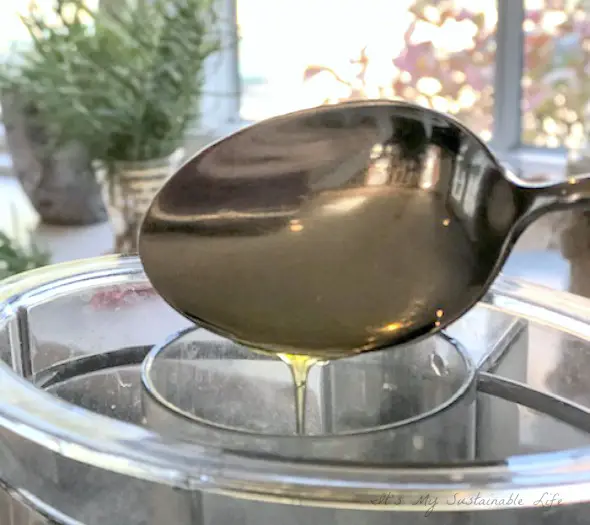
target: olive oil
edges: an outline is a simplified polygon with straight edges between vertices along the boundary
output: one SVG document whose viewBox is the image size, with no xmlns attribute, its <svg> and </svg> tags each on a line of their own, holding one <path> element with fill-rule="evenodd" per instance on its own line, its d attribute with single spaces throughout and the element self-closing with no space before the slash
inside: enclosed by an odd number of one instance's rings
<svg viewBox="0 0 590 525">
<path fill-rule="evenodd" d="M 310 370 L 320 362 L 318 358 L 305 355 L 283 353 L 279 353 L 278 356 L 290 369 L 293 381 L 295 400 L 295 413 L 296 433 L 299 435 L 304 435 L 306 431 L 305 426 L 306 399 L 307 389 L 307 383 Z"/>
<path fill-rule="evenodd" d="M 305 421 L 307 389 L 307 384 L 310 371 L 314 366 L 328 364 L 329 355 L 318 355 L 295 354 L 284 352 L 276 352 L 255 348 L 248 348 L 253 352 L 268 356 L 277 357 L 289 368 L 293 384 L 295 413 L 295 431 L 297 435 L 302 435 L 306 434 Z"/>
</svg>

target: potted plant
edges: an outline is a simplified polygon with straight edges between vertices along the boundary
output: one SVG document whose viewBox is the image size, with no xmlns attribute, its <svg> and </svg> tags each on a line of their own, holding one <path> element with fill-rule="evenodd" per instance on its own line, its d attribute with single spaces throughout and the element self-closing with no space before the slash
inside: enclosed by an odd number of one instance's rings
<svg viewBox="0 0 590 525">
<path fill-rule="evenodd" d="M 50 77 L 45 76 L 46 69 L 54 68 L 58 70 L 64 66 L 63 48 L 84 37 L 89 37 L 88 25 L 77 17 L 70 25 L 55 27 L 50 31 L 36 31 L 32 42 L 14 50 L 0 69 L 0 102 L 8 149 L 11 155 L 14 172 L 43 223 L 50 224 L 76 226 L 105 222 L 108 218 L 100 187 L 96 179 L 89 151 L 78 141 L 66 144 L 51 136 L 50 127 L 39 110 L 38 100 L 61 97 Z M 32 2 L 29 14 L 21 19 L 29 29 L 33 29 L 33 21 L 39 16 Z"/>
<path fill-rule="evenodd" d="M 90 10 L 81 0 L 57 1 L 54 10 L 69 38 L 59 38 L 64 30 L 51 27 L 46 18 L 31 11 L 23 20 L 36 44 L 35 72 L 45 80 L 39 85 L 27 85 L 27 94 L 33 96 L 42 121 L 48 125 L 51 136 L 59 146 L 78 144 L 101 169 L 106 190 L 105 196 L 118 230 L 117 251 L 136 252 L 136 229 L 145 209 L 163 182 L 175 171 L 182 159 L 182 145 L 187 129 L 198 116 L 198 108 L 204 82 L 205 60 L 219 49 L 218 25 L 213 0 L 154 0 L 147 2 L 121 0 L 115 9 Z M 91 24 L 82 24 L 83 17 L 90 19 Z M 59 60 L 51 59 L 58 50 Z"/>
</svg>

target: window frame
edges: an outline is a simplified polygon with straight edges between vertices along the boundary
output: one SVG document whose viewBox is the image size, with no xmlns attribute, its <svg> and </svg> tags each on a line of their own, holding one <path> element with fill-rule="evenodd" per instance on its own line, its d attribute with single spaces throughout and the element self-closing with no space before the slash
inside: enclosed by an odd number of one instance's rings
<svg viewBox="0 0 590 525">
<path fill-rule="evenodd" d="M 529 146 L 522 143 L 522 79 L 524 75 L 524 44 L 525 38 L 523 26 L 525 19 L 525 0 L 497 0 L 498 8 L 498 21 L 496 35 L 496 56 L 494 86 L 494 120 L 491 145 L 496 154 L 524 176 L 536 174 L 540 170 L 547 169 L 556 174 L 564 174 L 568 155 L 566 147 L 548 148 Z"/>
<path fill-rule="evenodd" d="M 490 146 L 499 157 L 524 175 L 530 170 L 549 169 L 555 172 L 564 170 L 567 157 L 567 149 L 563 147 L 554 149 L 529 146 L 522 144 L 522 113 L 521 109 L 522 81 L 524 70 L 524 40 L 525 0 L 497 0 L 498 10 L 494 88 L 494 126 Z M 190 129 L 188 135 L 193 138 L 206 136 L 216 139 L 254 122 L 242 119 L 240 115 L 241 95 L 242 91 L 239 60 L 239 38 L 237 14 L 237 0 L 219 0 L 221 15 L 223 20 L 222 51 L 210 59 L 201 106 L 203 119 Z M 3 130 L 0 126 L 0 171 L 5 167 L 7 157 Z M 106 3 L 114 0 L 101 0 Z"/>
<path fill-rule="evenodd" d="M 521 129 L 522 125 L 521 104 L 522 90 L 521 85 L 524 66 L 523 54 L 524 34 L 522 29 L 524 20 L 524 0 L 498 0 L 498 18 L 496 34 L 496 51 L 494 85 L 494 115 L 491 146 L 499 152 L 507 152 L 521 148 Z"/>
</svg>

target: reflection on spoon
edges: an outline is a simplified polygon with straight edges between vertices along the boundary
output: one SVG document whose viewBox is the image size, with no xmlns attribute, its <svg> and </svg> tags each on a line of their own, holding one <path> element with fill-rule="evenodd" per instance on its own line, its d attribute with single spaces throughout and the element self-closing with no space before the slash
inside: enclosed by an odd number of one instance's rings
<svg viewBox="0 0 590 525">
<path fill-rule="evenodd" d="M 588 201 L 589 179 L 576 180 L 576 184 L 526 184 L 505 171 L 483 142 L 452 118 L 414 105 L 388 101 L 363 101 L 333 105 L 299 112 L 258 123 L 214 144 L 186 163 L 159 191 L 141 227 L 140 255 L 149 278 L 162 297 L 181 313 L 213 331 L 247 345 L 279 353 L 311 355 L 326 359 L 398 344 L 441 330 L 468 310 L 482 297 L 504 263 L 515 240 L 531 221 L 548 210 Z"/>
</svg>

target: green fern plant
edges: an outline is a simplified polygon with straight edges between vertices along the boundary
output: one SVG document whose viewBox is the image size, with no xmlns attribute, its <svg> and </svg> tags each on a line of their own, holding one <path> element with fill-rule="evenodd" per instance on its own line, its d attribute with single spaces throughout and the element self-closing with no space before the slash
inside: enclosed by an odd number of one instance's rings
<svg viewBox="0 0 590 525">
<path fill-rule="evenodd" d="M 25 101 L 34 104 L 51 140 L 51 148 L 74 141 L 86 148 L 93 159 L 108 165 L 116 161 L 144 161 L 168 156 L 177 148 L 192 121 L 198 117 L 197 110 L 203 88 L 205 60 L 220 48 L 219 26 L 213 0 L 153 0 L 149 2 L 128 0 L 119 0 L 115 9 L 89 10 L 82 0 L 55 0 L 53 11 L 61 23 L 52 26 L 47 16 L 31 9 L 22 19 L 33 41 L 32 49 L 20 53 L 17 61 L 0 76 L 0 88 L 16 90 Z"/>
</svg>

